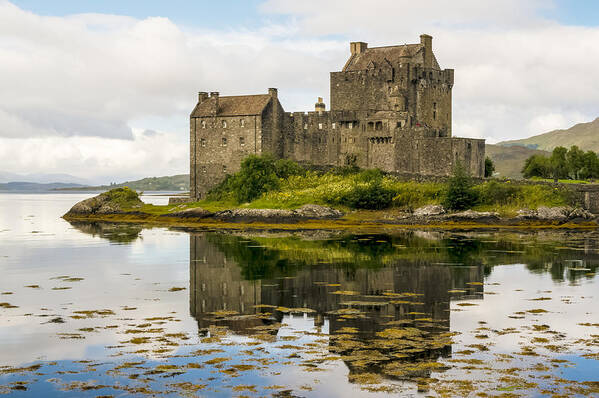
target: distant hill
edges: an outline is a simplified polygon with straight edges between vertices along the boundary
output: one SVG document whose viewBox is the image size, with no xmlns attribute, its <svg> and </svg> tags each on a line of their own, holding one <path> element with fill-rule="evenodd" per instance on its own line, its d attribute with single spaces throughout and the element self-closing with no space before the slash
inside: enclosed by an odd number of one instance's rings
<svg viewBox="0 0 599 398">
<path fill-rule="evenodd" d="M 521 146 L 507 146 L 487 144 L 485 147 L 487 156 L 492 159 L 498 172 L 500 177 L 515 178 L 522 178 L 521 170 L 526 159 L 531 156 L 536 154 L 549 156 L 550 152 L 532 149 Z"/>
<path fill-rule="evenodd" d="M 17 182 L 28 182 L 42 184 L 57 183 L 55 182 L 88 185 L 92 182 L 88 180 L 67 174 L 46 174 L 42 173 L 24 174 L 20 174 L 3 171 L 0 170 L 0 183 Z"/>
<path fill-rule="evenodd" d="M 185 191 L 189 190 L 189 174 L 182 174 L 182 175 L 155 177 L 149 177 L 133 181 L 128 181 L 121 183 L 108 185 L 79 187 L 75 188 L 60 188 L 57 190 L 86 190 L 101 191 L 126 186 L 137 191 Z"/>
<path fill-rule="evenodd" d="M 533 149 L 537 149 L 551 151 L 558 146 L 563 146 L 567 148 L 576 145 L 580 148 L 586 151 L 590 150 L 595 152 L 599 152 L 599 117 L 593 121 L 588 123 L 583 123 L 577 124 L 570 128 L 565 130 L 556 130 L 549 132 L 524 139 L 506 141 L 498 143 L 498 145 L 507 146 L 523 146 Z"/>
<path fill-rule="evenodd" d="M 45 183 L 45 184 L 30 182 L 10 182 L 6 183 L 0 183 L 0 191 L 35 191 L 40 192 L 59 189 L 74 189 L 83 187 L 83 185 L 71 183 Z"/>
</svg>

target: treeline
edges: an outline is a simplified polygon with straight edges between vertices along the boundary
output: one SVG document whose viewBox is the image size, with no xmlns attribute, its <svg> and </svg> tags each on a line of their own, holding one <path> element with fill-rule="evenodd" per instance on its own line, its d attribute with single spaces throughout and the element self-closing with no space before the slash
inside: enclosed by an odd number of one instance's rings
<svg viewBox="0 0 599 398">
<path fill-rule="evenodd" d="M 599 159 L 596 153 L 592 151 L 585 152 L 576 146 L 572 146 L 569 150 L 561 146 L 555 148 L 550 156 L 537 155 L 533 155 L 526 160 L 522 170 L 522 175 L 526 178 L 534 177 L 560 179 L 574 179 L 578 180 L 599 178 Z"/>
</svg>

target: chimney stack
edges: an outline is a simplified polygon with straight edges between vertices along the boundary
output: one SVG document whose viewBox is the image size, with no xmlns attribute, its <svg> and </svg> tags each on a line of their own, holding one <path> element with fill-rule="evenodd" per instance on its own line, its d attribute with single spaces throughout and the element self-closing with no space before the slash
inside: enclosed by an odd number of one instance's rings
<svg viewBox="0 0 599 398">
<path fill-rule="evenodd" d="M 425 68 L 432 68 L 433 59 L 432 46 L 432 36 L 426 34 L 422 34 L 421 36 L 420 34 L 421 44 L 424 48 L 424 54 L 423 59 L 424 57 L 423 66 Z"/>
<path fill-rule="evenodd" d="M 213 100 L 213 104 L 212 115 L 215 116 L 218 114 L 219 104 L 219 92 L 210 92 L 210 98 L 214 99 Z"/>
<path fill-rule="evenodd" d="M 368 47 L 368 43 L 362 42 L 350 42 L 350 51 L 352 55 L 359 54 L 365 52 Z"/>
<path fill-rule="evenodd" d="M 269 87 L 268 92 L 271 97 L 271 98 L 276 99 L 278 98 L 278 92 L 277 88 L 270 88 Z"/>
<path fill-rule="evenodd" d="M 198 102 L 201 103 L 207 99 L 209 94 L 207 93 L 209 92 L 199 92 L 198 95 Z"/>
<path fill-rule="evenodd" d="M 322 97 L 318 97 L 318 100 L 316 104 L 315 102 L 315 111 L 321 114 L 325 111 L 326 107 L 325 102 L 324 104 L 323 99 Z"/>
</svg>

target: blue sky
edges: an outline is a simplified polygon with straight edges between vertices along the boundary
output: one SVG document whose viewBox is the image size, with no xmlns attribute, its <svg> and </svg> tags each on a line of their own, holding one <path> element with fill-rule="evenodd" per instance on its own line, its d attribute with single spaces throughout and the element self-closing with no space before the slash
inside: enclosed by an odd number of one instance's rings
<svg viewBox="0 0 599 398">
<path fill-rule="evenodd" d="M 130 16 L 140 18 L 155 16 L 166 17 L 176 23 L 195 27 L 216 28 L 244 27 L 253 28 L 262 25 L 265 19 L 271 21 L 279 19 L 271 15 L 267 16 L 260 12 L 259 6 L 264 0 L 224 0 L 218 1 L 160 0 L 15 0 L 11 3 L 37 14 L 52 16 L 61 16 L 80 13 L 104 13 Z M 564 24 L 583 26 L 599 26 L 599 0 L 553 0 L 554 6 L 544 14 L 549 18 Z"/>
</svg>

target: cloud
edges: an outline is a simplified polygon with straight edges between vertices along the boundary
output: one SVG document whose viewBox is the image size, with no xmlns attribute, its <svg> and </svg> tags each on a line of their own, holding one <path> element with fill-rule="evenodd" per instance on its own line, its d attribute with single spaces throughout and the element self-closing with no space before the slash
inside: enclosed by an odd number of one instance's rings
<svg viewBox="0 0 599 398">
<path fill-rule="evenodd" d="M 382 0 L 366 3 L 356 0 L 306 1 L 267 0 L 259 7 L 266 18 L 283 15 L 283 23 L 265 22 L 262 27 L 213 30 L 178 25 L 163 17 L 140 19 L 108 14 L 83 14 L 60 17 L 41 16 L 23 10 L 9 2 L 0 0 L 0 151 L 6 156 L 0 160 L 0 169 L 31 172 L 84 170 L 91 175 L 169 174 L 186 171 L 188 118 L 199 91 L 220 91 L 222 95 L 265 93 L 268 87 L 278 87 L 280 99 L 287 111 L 311 110 L 317 95 L 328 99 L 330 71 L 340 70 L 349 55 L 349 40 L 365 40 L 372 46 L 417 42 L 419 33 L 432 33 L 435 53 L 442 67 L 455 69 L 454 103 L 454 135 L 487 138 L 490 142 L 522 137 L 596 118 L 599 107 L 599 90 L 594 89 L 599 78 L 599 28 L 561 25 L 542 16 L 553 6 L 553 2 L 508 0 L 500 2 L 473 0 L 415 2 L 402 0 Z M 178 158 L 166 156 L 144 146 L 166 136 Z M 133 161 L 129 167 L 124 166 L 127 156 Z M 160 133 L 140 133 L 146 130 Z"/>
</svg>

